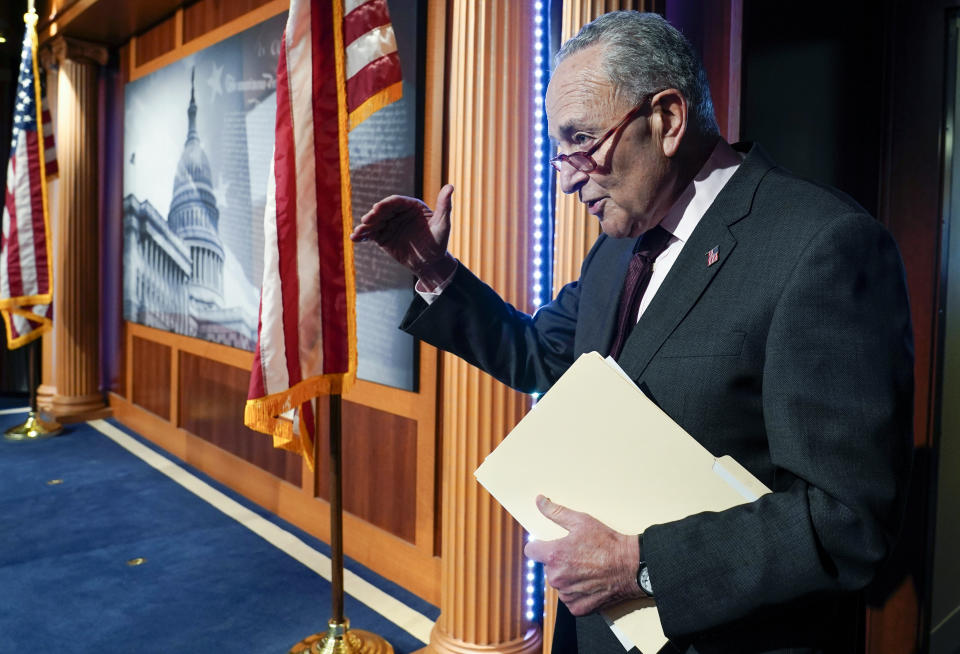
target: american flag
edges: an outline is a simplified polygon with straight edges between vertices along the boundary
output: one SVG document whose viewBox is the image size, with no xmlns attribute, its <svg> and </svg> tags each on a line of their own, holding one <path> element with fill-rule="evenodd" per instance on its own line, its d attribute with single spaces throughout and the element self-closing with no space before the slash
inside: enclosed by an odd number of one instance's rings
<svg viewBox="0 0 960 654">
<path fill-rule="evenodd" d="M 399 60 L 385 0 L 292 0 L 278 63 L 276 133 L 264 221 L 265 245 L 258 337 L 245 413 L 245 425 L 273 436 L 275 446 L 302 454 L 312 470 L 314 463 L 314 397 L 347 391 L 356 374 L 356 343 L 354 273 L 351 241 L 352 215 L 347 142 L 348 126 L 354 127 L 379 108 L 400 97 Z"/>
<path fill-rule="evenodd" d="M 707 266 L 709 267 L 718 261 L 719 257 L 719 246 L 714 246 L 711 250 L 706 253 Z"/>
<path fill-rule="evenodd" d="M 350 129 L 354 128 L 373 113 L 401 97 L 401 67 L 386 0 L 344 0 L 343 36 L 346 50 L 346 93 Z"/>
<path fill-rule="evenodd" d="M 36 58 L 37 44 L 35 12 L 24 15 L 26 23 L 19 74 L 10 152 L 6 177 L 6 188 L 0 244 L 0 309 L 6 326 L 8 347 L 12 349 L 34 340 L 50 329 L 52 313 L 52 259 L 46 188 L 47 177 L 56 174 L 57 166 L 50 115 L 45 106 Z"/>
</svg>

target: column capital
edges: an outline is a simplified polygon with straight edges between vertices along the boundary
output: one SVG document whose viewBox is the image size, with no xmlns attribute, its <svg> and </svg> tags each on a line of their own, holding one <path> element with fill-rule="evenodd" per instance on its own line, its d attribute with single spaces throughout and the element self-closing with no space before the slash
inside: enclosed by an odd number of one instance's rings
<svg viewBox="0 0 960 654">
<path fill-rule="evenodd" d="M 99 44 L 60 35 L 54 38 L 42 46 L 39 53 L 41 63 L 47 68 L 52 68 L 58 66 L 67 60 L 79 63 L 96 64 L 100 66 L 106 65 L 109 55 L 107 48 Z"/>
</svg>

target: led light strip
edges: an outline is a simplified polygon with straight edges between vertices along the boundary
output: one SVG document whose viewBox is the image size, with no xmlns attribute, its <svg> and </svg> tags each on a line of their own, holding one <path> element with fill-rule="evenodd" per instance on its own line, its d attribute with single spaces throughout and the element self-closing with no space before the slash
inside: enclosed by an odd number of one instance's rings
<svg viewBox="0 0 960 654">
<path fill-rule="evenodd" d="M 549 74 L 547 55 L 549 41 L 548 24 L 549 1 L 534 0 L 533 59 L 534 63 L 533 96 L 534 103 L 533 138 L 533 156 L 532 255 L 532 272 L 531 305 L 534 312 L 549 300 L 552 295 L 551 272 L 553 232 L 549 198 L 551 185 L 550 167 L 548 162 L 549 148 L 547 144 L 544 105 L 544 93 Z M 531 560 L 526 560 L 524 608 L 526 619 L 531 622 L 542 622 L 545 598 L 542 566 Z M 533 394 L 535 403 L 540 394 Z M 528 541 L 533 539 L 528 534 Z"/>
<path fill-rule="evenodd" d="M 531 297 L 532 309 L 535 311 L 549 300 L 552 288 L 549 280 L 551 257 L 549 252 L 552 233 L 550 214 L 546 201 L 550 180 L 547 157 L 548 151 L 545 134 L 544 91 L 549 73 L 546 63 L 546 53 L 549 36 L 545 28 L 546 22 L 547 3 L 540 0 L 534 0 L 534 83 L 533 160 L 534 178 L 532 217 L 533 221 L 532 293 Z"/>
</svg>

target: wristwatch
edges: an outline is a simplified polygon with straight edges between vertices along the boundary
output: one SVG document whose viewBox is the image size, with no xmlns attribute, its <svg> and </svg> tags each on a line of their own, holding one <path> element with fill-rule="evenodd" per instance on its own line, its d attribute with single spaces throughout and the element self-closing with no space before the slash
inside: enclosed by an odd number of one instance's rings
<svg viewBox="0 0 960 654">
<path fill-rule="evenodd" d="M 639 552 L 639 557 L 640 561 L 637 576 L 637 581 L 639 586 L 647 596 L 653 597 L 653 591 L 647 566 L 644 555 L 643 542 L 643 536 L 638 534 Z"/>
</svg>

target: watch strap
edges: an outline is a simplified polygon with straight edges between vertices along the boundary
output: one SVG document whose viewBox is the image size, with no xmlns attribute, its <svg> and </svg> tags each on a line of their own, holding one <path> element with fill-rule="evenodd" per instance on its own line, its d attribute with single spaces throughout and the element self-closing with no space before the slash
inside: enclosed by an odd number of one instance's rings
<svg viewBox="0 0 960 654">
<path fill-rule="evenodd" d="M 653 592 L 652 585 L 650 581 L 648 568 L 645 560 L 643 544 L 643 534 L 638 534 L 639 558 L 639 564 L 637 574 L 637 582 L 641 590 L 648 596 L 653 597 Z"/>
</svg>

